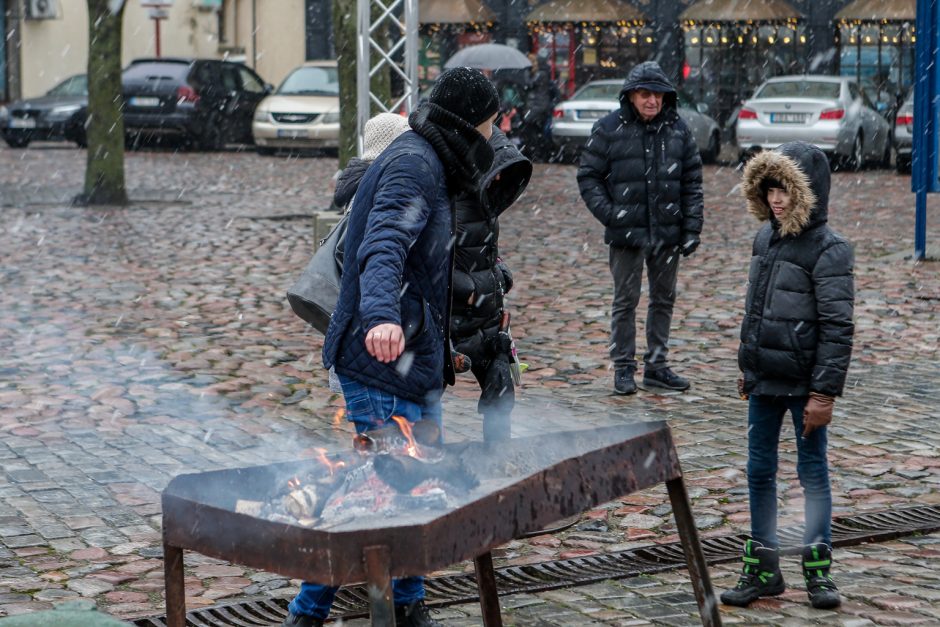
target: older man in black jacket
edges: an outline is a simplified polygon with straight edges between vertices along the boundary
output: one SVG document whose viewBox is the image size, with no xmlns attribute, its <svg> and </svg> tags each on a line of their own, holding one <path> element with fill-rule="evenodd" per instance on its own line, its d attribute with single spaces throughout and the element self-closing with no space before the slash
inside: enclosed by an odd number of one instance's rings
<svg viewBox="0 0 940 627">
<path fill-rule="evenodd" d="M 635 394 L 636 350 L 635 312 L 639 299 L 644 261 L 648 270 L 649 304 L 646 325 L 647 349 L 644 355 L 644 386 L 682 391 L 691 385 L 667 366 L 668 344 L 680 255 L 690 256 L 699 245 L 703 221 L 702 162 L 689 126 L 678 116 L 676 91 L 657 62 L 643 62 L 629 73 L 620 95 L 621 107 L 597 122 L 583 151 L 577 177 L 581 195 L 590 211 L 605 227 L 605 243 L 609 245 L 609 262 L 614 281 L 611 354 L 615 370 L 614 390 L 620 394 Z"/>
</svg>

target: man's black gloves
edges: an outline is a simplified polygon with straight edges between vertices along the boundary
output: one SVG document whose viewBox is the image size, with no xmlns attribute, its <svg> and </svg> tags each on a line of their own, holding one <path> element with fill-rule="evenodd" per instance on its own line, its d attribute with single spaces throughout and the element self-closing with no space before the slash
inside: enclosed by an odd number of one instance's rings
<svg viewBox="0 0 940 627">
<path fill-rule="evenodd" d="M 683 257 L 687 257 L 693 254 L 700 244 L 700 239 L 698 235 L 688 235 L 684 236 L 682 244 L 680 246 L 680 252 Z"/>
</svg>

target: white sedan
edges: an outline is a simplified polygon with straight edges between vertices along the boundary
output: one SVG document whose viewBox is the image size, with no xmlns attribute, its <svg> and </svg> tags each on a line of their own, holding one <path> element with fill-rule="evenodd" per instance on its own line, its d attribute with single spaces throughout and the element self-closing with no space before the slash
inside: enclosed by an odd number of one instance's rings
<svg viewBox="0 0 940 627">
<path fill-rule="evenodd" d="M 265 98 L 256 108 L 253 119 L 252 133 L 256 149 L 260 154 L 273 154 L 277 149 L 334 148 L 338 146 L 340 121 L 339 112 L 339 85 L 336 61 L 312 61 L 304 64 L 291 72 L 272 95 Z"/>
<path fill-rule="evenodd" d="M 865 94 L 851 78 L 845 77 L 814 75 L 778 76 L 768 80 L 757 89 L 752 97 L 744 102 L 738 114 L 736 125 L 736 137 L 742 159 L 759 150 L 775 148 L 789 141 L 804 141 L 815 145 L 827 153 L 833 165 L 858 170 L 868 162 L 877 162 L 885 166 L 890 162 L 891 146 L 891 129 L 887 120 L 877 112 Z"/>
</svg>

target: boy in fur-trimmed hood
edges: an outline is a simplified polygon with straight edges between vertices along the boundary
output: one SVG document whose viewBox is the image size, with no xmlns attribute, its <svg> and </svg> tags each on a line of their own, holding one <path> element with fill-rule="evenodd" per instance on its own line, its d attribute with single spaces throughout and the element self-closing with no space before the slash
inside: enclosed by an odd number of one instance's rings
<svg viewBox="0 0 940 627">
<path fill-rule="evenodd" d="M 786 588 L 779 568 L 776 479 L 779 439 L 784 415 L 790 412 L 797 442 L 798 475 L 805 494 L 805 527 L 802 563 L 806 588 L 813 608 L 832 608 L 841 604 L 837 589 L 830 576 L 832 503 L 827 462 L 827 426 L 831 421 L 835 397 L 842 394 L 853 345 L 853 252 L 848 242 L 828 227 L 829 163 L 821 149 L 803 142 L 792 142 L 756 155 L 746 166 L 742 188 L 749 212 L 764 223 L 754 239 L 738 362 L 742 375 L 738 382 L 740 396 L 749 400 L 747 472 L 752 532 L 744 548 L 744 568 L 735 588 L 721 594 L 722 603 L 744 607 L 760 597 L 781 594 Z"/>
</svg>

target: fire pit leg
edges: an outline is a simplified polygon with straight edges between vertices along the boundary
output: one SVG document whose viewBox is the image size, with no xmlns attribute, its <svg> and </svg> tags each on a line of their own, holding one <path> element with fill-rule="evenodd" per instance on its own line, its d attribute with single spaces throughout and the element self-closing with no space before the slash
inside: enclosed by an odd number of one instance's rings
<svg viewBox="0 0 940 627">
<path fill-rule="evenodd" d="M 168 627 L 185 627 L 186 617 L 183 560 L 183 550 L 178 547 L 172 546 L 164 542 L 163 547 L 164 570 L 165 574 L 166 619 Z"/>
<path fill-rule="evenodd" d="M 496 582 L 491 551 L 486 552 L 474 558 L 475 569 L 484 627 L 502 627 L 502 623 Z"/>
<path fill-rule="evenodd" d="M 665 482 L 668 490 L 679 535 L 686 559 L 693 589 L 698 605 L 703 627 L 720 627 L 722 623 L 719 610 L 709 576 L 707 565 L 692 514 L 687 492 L 681 476 Z"/>
<path fill-rule="evenodd" d="M 362 551 L 367 581 L 367 588 L 370 607 L 371 623 L 372 627 L 395 627 L 395 617 L 390 570 L 391 563 L 390 556 L 390 550 L 386 545 L 365 547 Z"/>
</svg>

